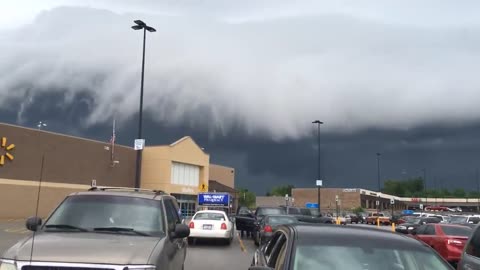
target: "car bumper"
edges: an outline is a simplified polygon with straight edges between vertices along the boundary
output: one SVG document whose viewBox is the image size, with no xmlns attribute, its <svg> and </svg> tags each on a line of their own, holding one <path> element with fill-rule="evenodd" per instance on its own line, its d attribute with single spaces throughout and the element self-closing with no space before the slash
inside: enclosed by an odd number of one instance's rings
<svg viewBox="0 0 480 270">
<path fill-rule="evenodd" d="M 232 231 L 230 230 L 225 230 L 221 231 L 215 230 L 200 230 L 190 229 L 190 233 L 189 238 L 221 238 L 228 239 L 232 237 Z"/>
</svg>

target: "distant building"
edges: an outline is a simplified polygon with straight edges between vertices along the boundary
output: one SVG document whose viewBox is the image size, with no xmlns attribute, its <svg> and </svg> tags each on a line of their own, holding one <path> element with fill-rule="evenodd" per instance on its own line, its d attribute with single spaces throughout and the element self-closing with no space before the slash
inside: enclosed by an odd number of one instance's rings
<svg viewBox="0 0 480 270">
<path fill-rule="evenodd" d="M 45 131 L 0 123 L 0 197 L 4 203 L 0 204 L 0 218 L 22 218 L 34 215 L 39 181 L 42 178 L 39 212 L 40 216 L 46 216 L 67 194 L 89 188 L 94 178 L 99 186 L 134 187 L 136 151 L 131 147 L 114 145 L 114 151 L 112 156 L 112 145 L 108 142 L 97 141 Z M 143 150 L 142 159 L 141 188 L 164 190 L 176 197 L 185 216 L 192 215 L 197 207 L 197 195 L 201 192 L 209 192 L 211 180 L 222 185 L 223 189 L 235 196 L 234 183 L 234 168 L 210 164 L 210 155 L 197 145 L 193 139 L 187 136 L 169 145 L 148 146 Z"/>
</svg>

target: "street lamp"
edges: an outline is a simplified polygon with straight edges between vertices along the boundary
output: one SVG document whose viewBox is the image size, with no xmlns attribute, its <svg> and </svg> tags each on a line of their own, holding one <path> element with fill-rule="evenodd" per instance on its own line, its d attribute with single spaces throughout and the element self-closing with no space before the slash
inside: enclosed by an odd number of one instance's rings
<svg viewBox="0 0 480 270">
<path fill-rule="evenodd" d="M 428 196 L 427 187 L 426 168 L 424 168 L 423 170 L 422 168 L 423 176 L 423 185 L 425 186 L 423 186 L 425 198 L 425 203 L 423 207 L 422 212 L 424 212 L 428 202 Z"/>
<path fill-rule="evenodd" d="M 139 30 L 143 29 L 143 50 L 142 63 L 141 80 L 140 99 L 139 114 L 138 139 L 141 140 L 142 138 L 143 104 L 144 82 L 145 53 L 146 32 L 157 32 L 154 28 L 149 26 L 141 20 L 136 20 L 133 22 L 137 25 L 130 27 L 135 30 Z M 142 147 L 137 150 L 136 163 L 136 171 L 135 184 L 135 188 L 140 188 L 141 166 L 141 161 L 143 148 L 143 144 Z"/>
<path fill-rule="evenodd" d="M 40 130 L 43 128 L 41 127 L 46 127 L 47 125 L 45 122 L 39 121 L 37 125 L 38 129 Z"/>
<path fill-rule="evenodd" d="M 377 176 L 378 192 L 381 192 L 381 185 L 380 168 L 380 159 L 381 153 L 376 153 L 377 159 Z"/>
<path fill-rule="evenodd" d="M 320 197 L 321 195 L 320 190 L 323 183 L 322 184 L 321 176 L 320 157 L 320 125 L 324 123 L 319 120 L 316 120 L 311 123 L 316 124 L 317 124 L 318 130 L 317 134 L 318 144 L 318 157 L 317 164 L 318 168 L 317 175 L 317 183 L 316 181 L 317 189 L 317 194 L 318 208 L 319 214 L 321 214 Z"/>
</svg>

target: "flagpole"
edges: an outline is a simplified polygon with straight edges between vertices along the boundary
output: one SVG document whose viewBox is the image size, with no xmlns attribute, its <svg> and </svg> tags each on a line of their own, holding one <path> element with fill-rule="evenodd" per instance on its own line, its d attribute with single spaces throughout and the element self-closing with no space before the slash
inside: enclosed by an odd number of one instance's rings
<svg viewBox="0 0 480 270">
<path fill-rule="evenodd" d="M 115 119 L 114 117 L 113 122 L 112 137 L 111 142 L 112 146 L 111 144 L 111 160 L 113 166 L 114 163 L 114 151 L 116 135 L 115 132 Z"/>
</svg>

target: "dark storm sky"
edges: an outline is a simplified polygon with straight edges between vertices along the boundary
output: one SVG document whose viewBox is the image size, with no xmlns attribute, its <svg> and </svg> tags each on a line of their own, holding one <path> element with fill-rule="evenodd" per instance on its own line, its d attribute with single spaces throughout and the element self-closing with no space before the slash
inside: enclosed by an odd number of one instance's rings
<svg viewBox="0 0 480 270">
<path fill-rule="evenodd" d="M 440 187 L 472 189 L 476 187 L 474 172 L 480 165 L 480 107 L 477 102 L 480 98 L 480 18 L 476 12 L 480 7 L 479 1 L 464 1 L 461 6 L 453 1 L 363 1 L 303 1 L 265 0 L 230 2 L 211 0 L 198 2 L 189 0 L 99 1 L 61 0 L 53 1 L 20 0 L 1 6 L 0 27 L 0 121 L 32 127 L 39 121 L 47 121 L 49 130 L 106 141 L 110 138 L 112 118 L 117 118 L 117 137 L 120 144 L 131 145 L 136 134 L 141 55 L 141 33 L 130 28 L 133 20 L 141 18 L 157 28 L 157 32 L 148 36 L 145 90 L 145 136 L 148 145 L 167 144 L 189 134 L 211 154 L 211 161 L 237 168 L 236 185 L 264 194 L 273 185 L 292 184 L 298 187 L 312 187 L 316 178 L 316 139 L 311 120 L 323 120 L 321 153 L 322 177 L 326 186 L 376 188 L 376 152 L 381 152 L 382 179 L 420 176 L 422 168 L 426 168 L 429 187 L 436 181 Z"/>
</svg>

